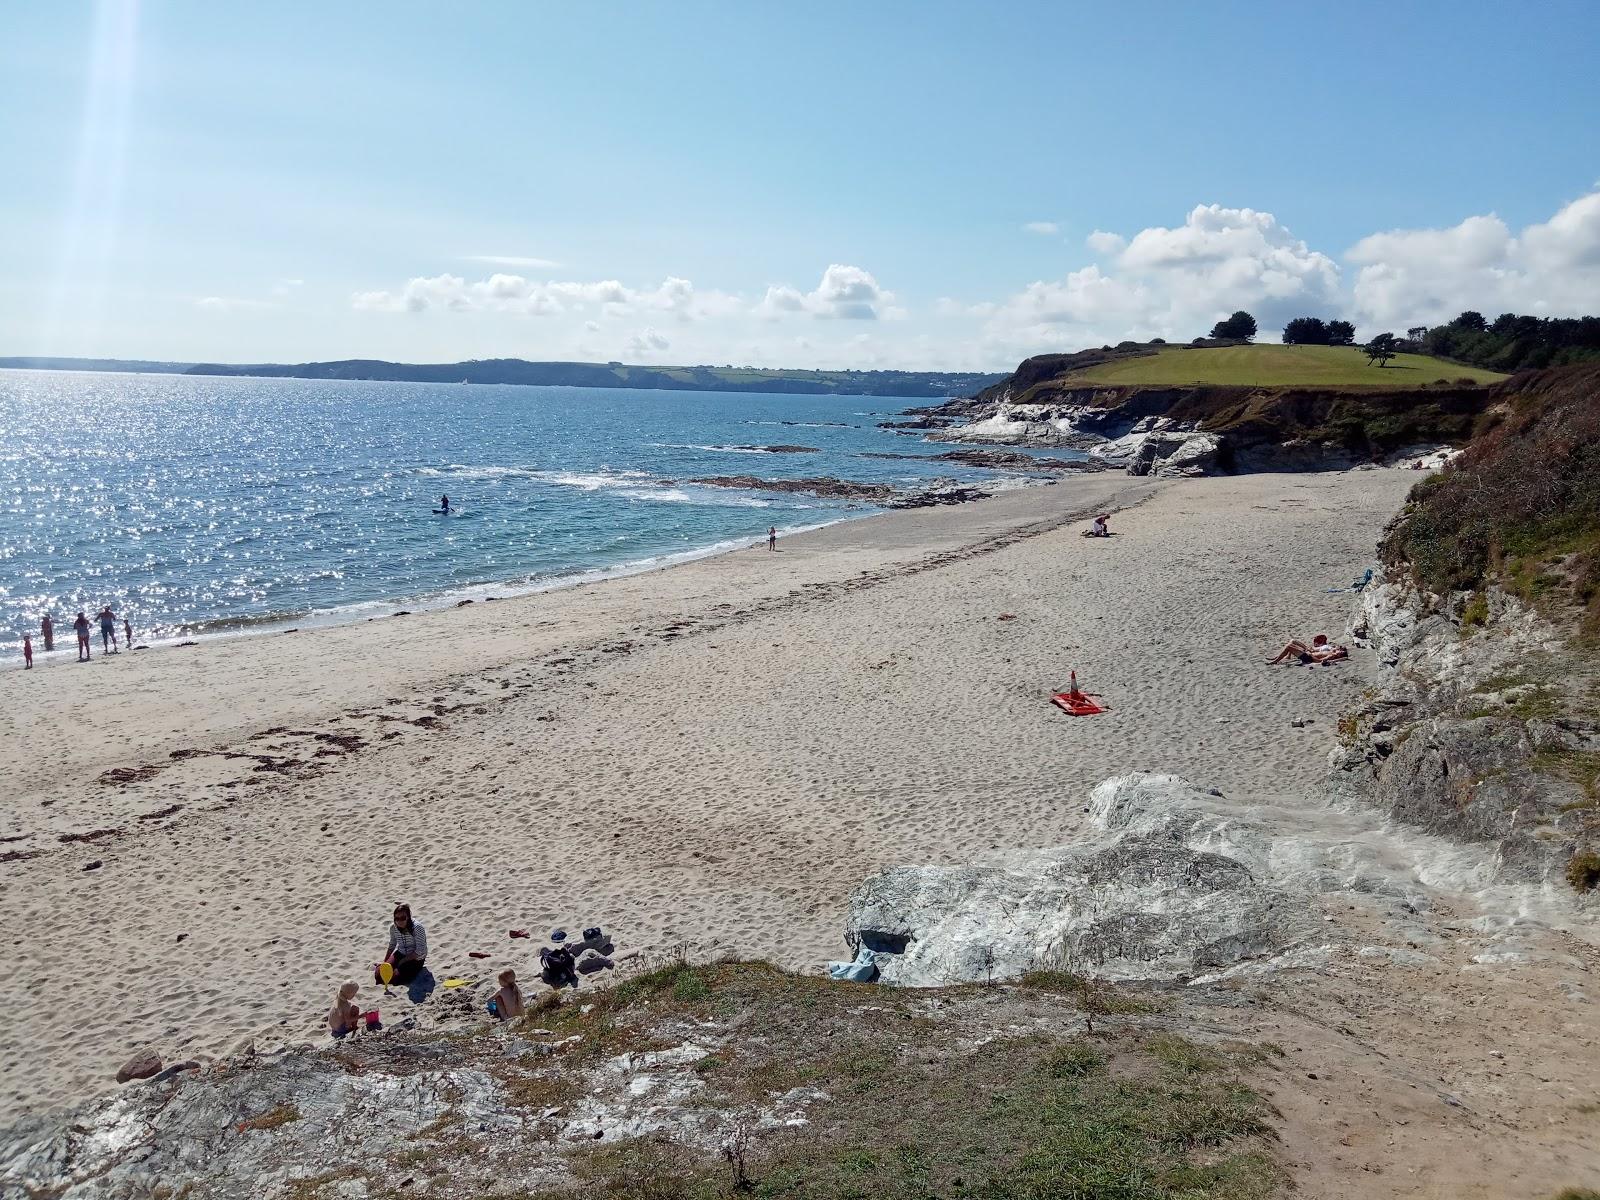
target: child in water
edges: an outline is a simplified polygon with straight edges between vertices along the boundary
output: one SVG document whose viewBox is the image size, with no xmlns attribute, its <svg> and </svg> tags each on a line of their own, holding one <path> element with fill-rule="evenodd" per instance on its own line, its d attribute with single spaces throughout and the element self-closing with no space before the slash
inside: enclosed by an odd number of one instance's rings
<svg viewBox="0 0 1600 1200">
<path fill-rule="evenodd" d="M 341 1039 L 356 1031 L 360 1018 L 360 1010 L 353 1000 L 358 992 L 358 985 L 353 982 L 346 982 L 339 989 L 333 1006 L 328 1015 L 328 1022 L 333 1039 Z"/>
<path fill-rule="evenodd" d="M 507 1020 L 520 1016 L 524 1012 L 523 998 L 516 980 L 514 970 L 508 968 L 500 973 L 497 978 L 501 986 L 488 1003 L 488 1012 L 499 1020 Z"/>
</svg>

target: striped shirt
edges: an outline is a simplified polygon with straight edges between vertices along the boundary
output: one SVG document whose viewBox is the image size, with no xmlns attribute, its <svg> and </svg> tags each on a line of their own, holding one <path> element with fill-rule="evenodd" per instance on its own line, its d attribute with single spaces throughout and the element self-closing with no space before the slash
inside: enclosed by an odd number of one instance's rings
<svg viewBox="0 0 1600 1200">
<path fill-rule="evenodd" d="M 427 940 L 425 930 L 421 923 L 413 919 L 408 930 L 403 931 L 396 925 L 391 926 L 388 949 L 398 957 L 407 958 L 425 959 L 427 952 Z"/>
</svg>

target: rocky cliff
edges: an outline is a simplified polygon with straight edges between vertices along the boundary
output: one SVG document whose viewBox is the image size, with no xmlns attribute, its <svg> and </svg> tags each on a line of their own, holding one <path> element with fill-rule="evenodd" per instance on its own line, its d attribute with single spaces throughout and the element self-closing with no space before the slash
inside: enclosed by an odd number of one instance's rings
<svg viewBox="0 0 1600 1200">
<path fill-rule="evenodd" d="M 1467 385 L 1381 389 L 1359 388 L 1259 387 L 1196 384 L 1191 386 L 1118 386 L 1083 384 L 1076 373 L 1104 362 L 1152 353 L 1153 347 L 1132 347 L 1037 357 L 1024 361 L 1010 377 L 968 398 L 917 411 L 921 428 L 934 428 L 938 440 L 1076 447 L 1134 474 L 1192 475 L 1223 471 L 1329 469 L 1385 459 L 1410 448 L 1463 445 L 1502 389 Z"/>
</svg>

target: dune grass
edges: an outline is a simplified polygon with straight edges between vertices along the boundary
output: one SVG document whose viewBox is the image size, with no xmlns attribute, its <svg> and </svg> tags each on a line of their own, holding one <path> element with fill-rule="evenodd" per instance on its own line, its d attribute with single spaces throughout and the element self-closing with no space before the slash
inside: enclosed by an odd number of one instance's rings
<svg viewBox="0 0 1600 1200">
<path fill-rule="evenodd" d="M 1258 345 L 1190 349 L 1173 347 L 1149 355 L 1106 362 L 1071 374 L 1066 381 L 1126 385 L 1212 385 L 1401 388 L 1460 382 L 1491 383 L 1506 377 L 1480 368 L 1469 367 L 1422 355 L 1400 354 L 1384 368 L 1368 364 L 1365 352 L 1353 347 Z"/>
</svg>

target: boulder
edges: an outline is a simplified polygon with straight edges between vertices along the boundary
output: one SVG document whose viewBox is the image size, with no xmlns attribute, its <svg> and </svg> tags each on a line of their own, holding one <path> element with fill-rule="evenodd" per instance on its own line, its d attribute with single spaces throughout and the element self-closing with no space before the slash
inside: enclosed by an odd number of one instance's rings
<svg viewBox="0 0 1600 1200">
<path fill-rule="evenodd" d="M 1244 959 L 1272 955 L 1314 927 L 1306 891 L 1264 877 L 1272 860 L 1273 838 L 1253 824 L 1216 811 L 1216 798 L 1174 775 L 1141 775 L 1109 779 L 1091 795 L 1089 832 L 1080 843 L 996 864 L 893 867 L 867 880 L 850 899 L 846 942 L 872 951 L 882 981 L 925 987 L 1014 977 L 1033 969 L 1070 969 L 1083 974 L 1114 979 L 1173 980 L 1222 970 Z"/>
<path fill-rule="evenodd" d="M 1134 450 L 1127 464 L 1127 473 L 1138 476 L 1153 475 L 1159 477 L 1192 477 L 1216 473 L 1223 446 L 1223 439 L 1220 435 L 1195 431 L 1170 431 L 1151 433 L 1143 437 Z"/>
<path fill-rule="evenodd" d="M 132 1080 L 151 1078 L 162 1071 L 162 1060 L 156 1052 L 147 1049 L 135 1053 L 117 1072 L 116 1079 L 119 1084 L 126 1083 Z"/>
</svg>

